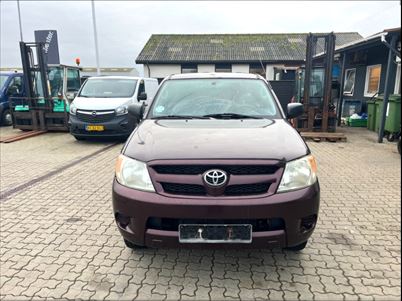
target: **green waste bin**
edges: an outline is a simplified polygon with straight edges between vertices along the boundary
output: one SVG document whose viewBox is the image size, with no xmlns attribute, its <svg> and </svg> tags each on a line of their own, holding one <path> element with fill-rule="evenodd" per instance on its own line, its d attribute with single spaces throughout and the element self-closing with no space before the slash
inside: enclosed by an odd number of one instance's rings
<svg viewBox="0 0 402 301">
<path fill-rule="evenodd" d="M 367 124 L 367 128 L 372 131 L 375 131 L 376 115 L 376 111 L 375 100 L 370 100 L 372 101 L 367 101 L 367 109 L 368 115 Z"/>
<path fill-rule="evenodd" d="M 384 130 L 390 133 L 396 133 L 400 130 L 401 122 L 401 95 L 389 95 L 389 102 L 387 110 L 386 119 Z M 376 107 L 375 129 L 378 133 L 379 130 L 380 122 L 382 114 L 383 96 L 376 97 L 375 107 Z"/>
</svg>

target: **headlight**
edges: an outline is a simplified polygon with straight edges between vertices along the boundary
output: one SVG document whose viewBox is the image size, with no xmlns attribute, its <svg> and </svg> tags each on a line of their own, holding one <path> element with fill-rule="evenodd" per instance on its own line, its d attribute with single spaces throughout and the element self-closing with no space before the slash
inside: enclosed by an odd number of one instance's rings
<svg viewBox="0 0 402 301">
<path fill-rule="evenodd" d="M 116 164 L 115 172 L 117 181 L 122 185 L 132 188 L 145 191 L 154 192 L 155 190 L 152 183 L 145 163 L 129 158 L 123 155 L 119 155 Z"/>
<path fill-rule="evenodd" d="M 315 160 L 313 156 L 309 155 L 309 156 L 304 157 L 287 163 L 277 192 L 282 192 L 304 188 L 313 184 L 316 182 L 317 178 L 316 174 L 317 170 L 317 166 Z"/>
<path fill-rule="evenodd" d="M 76 115 L 77 107 L 73 104 L 75 103 L 71 103 L 70 108 L 70 114 L 75 115 Z"/>
<path fill-rule="evenodd" d="M 128 113 L 128 109 L 127 106 L 120 106 L 122 107 L 117 107 L 119 108 L 115 109 L 116 115 L 124 115 Z"/>
</svg>

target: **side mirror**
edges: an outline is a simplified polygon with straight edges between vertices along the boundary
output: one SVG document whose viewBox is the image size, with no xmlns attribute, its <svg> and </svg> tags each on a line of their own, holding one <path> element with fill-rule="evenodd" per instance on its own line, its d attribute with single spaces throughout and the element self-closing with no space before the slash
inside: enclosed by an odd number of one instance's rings
<svg viewBox="0 0 402 301">
<path fill-rule="evenodd" d="M 19 93 L 19 91 L 17 87 L 15 86 L 10 86 L 7 90 L 6 94 L 9 96 L 18 95 Z"/>
<path fill-rule="evenodd" d="M 139 96 L 138 95 L 138 99 L 139 101 L 144 100 L 144 101 L 147 100 L 147 94 L 145 92 L 141 92 Z"/>
<path fill-rule="evenodd" d="M 287 106 L 287 117 L 288 119 L 292 119 L 301 116 L 304 112 L 304 108 L 303 104 L 299 103 L 289 103 Z"/>
<path fill-rule="evenodd" d="M 66 93 L 66 97 L 69 101 L 73 101 L 75 97 L 78 93 L 79 92 L 75 91 L 73 92 L 68 92 Z"/>
<path fill-rule="evenodd" d="M 137 119 L 140 120 L 143 118 L 143 115 L 145 111 L 145 106 L 142 104 L 132 104 L 128 106 L 128 111 L 129 115 L 131 115 Z"/>
</svg>

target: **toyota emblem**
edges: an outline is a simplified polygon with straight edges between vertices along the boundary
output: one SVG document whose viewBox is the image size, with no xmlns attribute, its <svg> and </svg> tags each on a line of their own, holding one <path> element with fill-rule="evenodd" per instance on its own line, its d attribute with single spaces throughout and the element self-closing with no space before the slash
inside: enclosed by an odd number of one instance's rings
<svg viewBox="0 0 402 301">
<path fill-rule="evenodd" d="M 92 116 L 96 116 L 97 115 L 96 111 L 92 111 Z"/>
<path fill-rule="evenodd" d="M 222 186 L 226 184 L 228 178 L 226 172 L 222 170 L 216 169 L 211 169 L 213 170 L 209 170 L 204 174 L 203 178 L 206 184 L 207 184 L 213 187 L 218 187 Z"/>
</svg>

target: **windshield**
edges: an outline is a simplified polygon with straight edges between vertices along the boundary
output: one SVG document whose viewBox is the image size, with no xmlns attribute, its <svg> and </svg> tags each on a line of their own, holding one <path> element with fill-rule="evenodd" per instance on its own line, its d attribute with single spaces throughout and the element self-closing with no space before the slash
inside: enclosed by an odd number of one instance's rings
<svg viewBox="0 0 402 301">
<path fill-rule="evenodd" d="M 274 98 L 264 81 L 253 79 L 181 79 L 177 80 L 168 80 L 162 86 L 152 105 L 148 117 L 153 118 L 162 118 L 165 116 L 190 116 L 199 117 L 211 115 L 210 117 L 218 117 L 218 115 L 231 116 L 245 117 L 249 116 L 273 118 L 280 117 Z"/>
<path fill-rule="evenodd" d="M 9 76 L 10 75 L 4 75 L 6 74 L 1 75 L 0 73 L 0 90 L 2 90 L 4 86 L 4 85 L 7 80 Z"/>
<path fill-rule="evenodd" d="M 58 95 L 63 93 L 63 84 L 64 70 L 60 67 L 50 67 L 48 71 L 48 76 L 50 88 L 50 96 L 53 97 L 57 97 Z"/>
<path fill-rule="evenodd" d="M 79 95 L 80 97 L 103 98 L 125 98 L 132 97 L 136 88 L 137 80 L 131 79 L 114 79 L 88 79 L 82 89 Z"/>
</svg>

